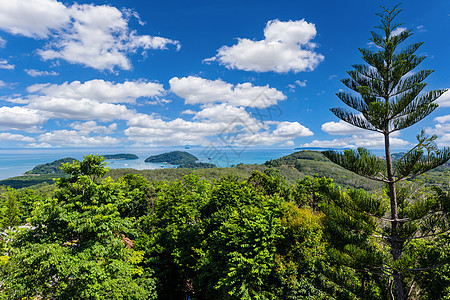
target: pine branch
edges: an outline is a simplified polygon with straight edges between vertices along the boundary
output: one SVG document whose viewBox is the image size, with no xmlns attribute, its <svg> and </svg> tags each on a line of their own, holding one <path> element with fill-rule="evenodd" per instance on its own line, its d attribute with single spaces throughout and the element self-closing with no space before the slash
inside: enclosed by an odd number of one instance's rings
<svg viewBox="0 0 450 300">
<path fill-rule="evenodd" d="M 417 107 L 417 109 L 409 114 L 404 116 L 405 117 L 398 117 L 393 120 L 392 125 L 393 129 L 390 129 L 389 133 L 390 133 L 407 128 L 417 123 L 426 117 L 434 111 L 438 106 L 438 105 L 434 103 L 430 103 L 423 106 Z"/>
<path fill-rule="evenodd" d="M 379 172 L 386 172 L 386 168 L 383 160 L 372 154 L 366 149 L 362 148 L 358 148 L 357 150 L 345 150 L 343 154 L 333 151 L 326 151 L 322 153 L 333 162 L 343 167 L 344 168 L 364 177 L 374 180 L 384 182 L 389 182 L 382 178 L 378 177 Z"/>
<path fill-rule="evenodd" d="M 363 129 L 379 132 L 381 133 L 382 131 L 378 129 L 362 116 L 358 115 L 356 115 L 342 108 L 333 108 L 331 109 L 330 109 L 337 117 L 350 124 Z"/>
<path fill-rule="evenodd" d="M 352 108 L 360 112 L 366 111 L 368 108 L 367 104 L 362 99 L 355 97 L 350 94 L 342 92 L 340 92 L 336 94 L 343 102 Z"/>
</svg>

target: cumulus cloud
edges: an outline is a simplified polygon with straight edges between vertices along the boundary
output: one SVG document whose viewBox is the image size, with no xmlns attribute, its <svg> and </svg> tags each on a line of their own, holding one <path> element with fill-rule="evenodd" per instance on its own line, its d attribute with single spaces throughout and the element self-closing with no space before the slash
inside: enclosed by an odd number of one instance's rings
<svg viewBox="0 0 450 300">
<path fill-rule="evenodd" d="M 16 35 L 21 35 L 32 38 L 49 40 L 44 48 L 38 50 L 38 54 L 45 60 L 62 59 L 72 63 L 77 63 L 100 70 L 108 70 L 112 71 L 117 67 L 128 71 L 132 66 L 126 54 L 135 53 L 137 49 L 147 50 L 152 49 L 166 49 L 168 45 L 172 44 L 179 48 L 180 42 L 161 37 L 145 35 L 139 35 L 128 27 L 129 18 L 137 16 L 137 13 L 132 13 L 128 10 L 121 11 L 114 7 L 106 5 L 78 4 L 67 6 L 55 0 L 12 0 L 0 2 L 0 29 Z"/>
<path fill-rule="evenodd" d="M 366 134 L 369 132 L 366 130 L 364 130 L 341 120 L 342 121 L 336 122 L 329 122 L 325 123 L 321 126 L 322 131 L 329 133 L 327 134 L 336 135 L 341 135 L 362 134 Z"/>
<path fill-rule="evenodd" d="M 86 122 L 75 122 L 70 125 L 72 128 L 78 131 L 84 135 L 88 135 L 91 133 L 96 133 L 111 134 L 117 130 L 117 123 L 113 123 L 107 126 L 98 125 L 97 122 L 93 121 L 88 121 Z"/>
<path fill-rule="evenodd" d="M 438 136 L 438 138 L 436 141 L 439 146 L 450 146 L 450 115 L 445 115 L 443 116 L 437 117 L 433 120 L 438 123 L 433 128 L 431 127 L 426 128 L 425 130 L 427 134 L 434 134 Z"/>
<path fill-rule="evenodd" d="M 338 122 L 327 122 L 323 124 L 321 130 L 331 135 L 347 136 L 338 139 L 328 140 L 317 140 L 301 145 L 303 147 L 337 148 L 354 148 L 358 147 L 377 148 L 384 148 L 384 138 L 383 134 L 361 129 L 341 120 Z M 398 131 L 391 134 L 390 142 L 392 147 L 401 147 L 409 145 L 410 143 L 399 138 L 400 133 Z"/>
<path fill-rule="evenodd" d="M 113 137 L 107 136 L 92 136 L 84 135 L 82 132 L 74 130 L 58 130 L 49 132 L 42 134 L 37 137 L 38 143 L 29 145 L 29 147 L 47 147 L 52 145 L 56 145 L 60 147 L 96 147 L 115 146 L 120 144 L 122 142 L 118 139 Z"/>
<path fill-rule="evenodd" d="M 313 132 L 299 123 L 297 122 L 275 122 L 276 128 L 272 131 L 269 130 L 261 132 L 255 133 L 247 133 L 242 135 L 238 137 L 238 141 L 237 145 L 271 145 L 284 143 L 287 145 L 293 145 L 293 141 L 295 138 L 302 137 L 312 136 Z"/>
<path fill-rule="evenodd" d="M 124 105 L 120 105 L 107 103 L 103 103 L 88 99 L 80 99 L 82 100 L 73 99 L 50 97 L 37 97 L 31 99 L 31 103 L 26 106 L 29 108 L 40 111 L 49 118 L 54 118 L 74 120 L 94 120 L 96 119 L 104 121 L 111 121 L 117 119 L 126 119 L 135 112 L 130 110 Z"/>
<path fill-rule="evenodd" d="M 450 107 L 450 89 L 447 91 L 436 100 L 437 104 L 438 104 L 443 107 Z"/>
<path fill-rule="evenodd" d="M 439 123 L 443 123 L 450 122 L 450 115 L 447 115 L 443 116 L 437 117 L 433 120 Z"/>
<path fill-rule="evenodd" d="M 5 132 L 1 132 L 3 133 L 0 133 L 0 140 L 5 141 L 10 141 L 29 142 L 34 142 L 35 140 L 36 139 L 26 136 L 25 136 L 18 134 L 13 134 Z"/>
<path fill-rule="evenodd" d="M 78 81 L 74 81 L 70 83 L 66 82 L 60 85 L 54 84 L 38 84 L 28 87 L 28 91 L 31 93 L 36 93 L 50 97 L 71 99 L 76 100 L 91 99 L 99 102 L 112 103 L 135 103 L 137 98 L 146 97 L 151 98 L 164 95 L 164 89 L 162 84 L 142 80 L 134 81 L 126 81 L 123 83 L 115 83 L 98 79 L 82 82 Z"/>
<path fill-rule="evenodd" d="M 15 68 L 15 66 L 11 64 L 9 64 L 7 60 L 1 59 L 0 60 L 0 69 L 7 69 L 11 70 Z"/>
<path fill-rule="evenodd" d="M 362 147 L 380 149 L 384 148 L 384 140 L 382 135 L 378 133 L 372 133 L 374 134 L 362 135 L 355 135 L 339 139 L 327 140 L 315 140 L 309 143 L 308 142 L 300 146 L 304 147 L 310 147 L 333 148 L 351 148 Z M 403 147 L 409 145 L 410 143 L 404 140 L 397 138 L 391 138 L 390 141 L 391 147 Z"/>
<path fill-rule="evenodd" d="M 60 2 L 53 0 L 32 0 L 26 1 L 16 0 L 0 1 L 0 28 L 12 34 L 21 35 L 34 38 L 45 38 L 51 35 L 53 31 L 61 28 L 66 24 L 70 22 L 70 13 L 66 6 Z"/>
<path fill-rule="evenodd" d="M 220 133 L 224 128 L 224 124 L 215 123 L 197 122 L 186 121 L 182 119 L 178 118 L 171 121 L 167 121 L 147 115 L 138 115 L 128 121 L 129 128 L 127 128 L 124 132 L 130 140 L 140 145 L 161 146 L 179 146 L 188 144 L 191 145 L 204 145 L 208 143 L 207 137 L 213 135 Z"/>
<path fill-rule="evenodd" d="M 284 22 L 277 20 L 268 21 L 264 30 L 264 40 L 256 41 L 244 38 L 238 39 L 238 44 L 231 46 L 222 46 L 214 57 L 205 60 L 206 62 L 218 60 L 216 61 L 230 69 L 236 69 L 248 71 L 264 72 L 271 71 L 279 73 L 309 71 L 313 71 L 324 58 L 324 56 L 314 51 L 316 44 L 312 42 L 317 32 L 314 24 L 308 23 L 304 19 L 297 21 L 291 21 Z"/>
<path fill-rule="evenodd" d="M 20 109 L 27 109 L 34 112 L 40 116 L 39 120 L 47 120 L 51 118 L 73 120 L 81 120 L 88 121 L 99 120 L 103 121 L 126 120 L 135 114 L 135 110 L 129 108 L 125 105 L 119 103 L 129 103 L 134 104 L 138 98 L 151 98 L 158 97 L 164 94 L 164 89 L 162 85 L 157 83 L 142 81 L 127 81 L 123 83 L 114 83 L 102 80 L 93 80 L 83 83 L 76 81 L 70 83 L 66 82 L 60 85 L 54 84 L 38 84 L 28 87 L 29 94 L 23 97 L 12 98 L 10 99 L 4 98 L 5 101 L 21 104 L 27 104 Z"/>
<path fill-rule="evenodd" d="M 242 107 L 236 107 L 224 103 L 207 107 L 196 113 L 191 121 L 187 121 L 179 118 L 171 121 L 166 121 L 158 117 L 140 114 L 130 119 L 127 123 L 129 127 L 125 132 L 129 139 L 139 145 L 163 145 L 167 146 L 180 145 L 201 145 L 205 146 L 211 143 L 222 146 L 274 145 L 275 144 L 287 143 L 292 144 L 294 139 L 300 137 L 309 136 L 313 134 L 311 131 L 297 122 L 279 122 L 275 121 L 263 122 L 254 118 Z"/>
<path fill-rule="evenodd" d="M 60 74 L 54 71 L 41 71 L 33 69 L 25 69 L 24 71 L 29 75 L 33 77 L 44 76 L 56 76 Z"/>
<path fill-rule="evenodd" d="M 4 107 L 0 107 L 0 127 L 9 129 L 22 130 L 34 130 L 48 120 L 48 118 L 44 116 L 37 110 L 27 108 L 23 107 Z"/>
<path fill-rule="evenodd" d="M 185 99 L 185 104 L 208 104 L 220 102 L 236 106 L 240 106 L 264 108 L 277 104 L 278 101 L 285 100 L 286 96 L 282 92 L 268 86 L 255 86 L 249 82 L 235 85 L 223 81 L 219 79 L 215 80 L 209 80 L 194 76 L 180 78 L 176 77 L 169 80 L 171 91 L 180 97 Z"/>
</svg>

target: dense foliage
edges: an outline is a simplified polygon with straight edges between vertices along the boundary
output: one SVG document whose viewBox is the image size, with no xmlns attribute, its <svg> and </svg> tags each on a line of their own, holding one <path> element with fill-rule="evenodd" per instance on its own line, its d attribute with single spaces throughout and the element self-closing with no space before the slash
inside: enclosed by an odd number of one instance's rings
<svg viewBox="0 0 450 300">
<path fill-rule="evenodd" d="M 196 169 L 207 169 L 214 168 L 218 167 L 216 165 L 211 163 L 196 162 L 194 163 L 187 163 L 179 165 L 177 168 L 181 168 Z"/>
<path fill-rule="evenodd" d="M 381 225 L 366 218 L 366 223 L 355 222 L 354 214 L 359 212 L 338 210 L 341 205 L 375 198 L 360 190 L 343 190 L 335 185 L 331 179 L 316 177 L 306 177 L 289 186 L 275 169 L 266 169 L 264 173 L 255 171 L 243 181 L 232 175 L 216 180 L 204 180 L 193 173 L 173 182 L 156 181 L 150 182 L 140 175 L 128 174 L 114 181 L 105 175 L 107 171 L 101 156 L 86 156 L 84 161 L 63 165 L 69 177 L 57 180 L 57 190 L 49 194 L 28 190 L 4 189 L 0 191 L 1 222 L 3 230 L 0 261 L 0 299 L 40 298 L 45 299 L 359 299 L 389 299 L 388 275 L 361 268 L 366 262 L 377 263 L 389 252 L 368 231 L 379 229 Z M 415 267 L 425 266 L 431 261 L 438 261 L 441 267 L 428 270 L 427 276 L 415 277 L 415 294 L 436 299 L 450 298 L 449 284 L 448 237 L 443 237 L 420 244 L 420 250 L 413 256 Z M 443 204 L 449 198 L 445 190 L 426 190 L 422 193 Z M 373 213 L 382 214 L 386 206 L 373 207 Z M 352 256 L 355 249 L 359 249 L 359 256 Z M 343 265 L 342 258 L 349 260 Z"/>
<path fill-rule="evenodd" d="M 156 163 L 166 163 L 176 165 L 178 165 L 194 163 L 198 160 L 198 158 L 191 154 L 187 152 L 181 151 L 174 151 L 170 152 L 157 155 L 151 156 L 145 159 L 145 162 Z"/>
</svg>

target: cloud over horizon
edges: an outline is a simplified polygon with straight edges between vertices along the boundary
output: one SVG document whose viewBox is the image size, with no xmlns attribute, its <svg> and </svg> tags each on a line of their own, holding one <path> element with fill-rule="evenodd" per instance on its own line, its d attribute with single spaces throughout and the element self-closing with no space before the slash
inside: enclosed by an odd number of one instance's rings
<svg viewBox="0 0 450 300">
<path fill-rule="evenodd" d="M 206 62 L 216 61 L 228 68 L 248 71 L 265 72 L 272 71 L 278 73 L 286 73 L 291 71 L 295 73 L 306 71 L 312 71 L 324 60 L 324 56 L 314 51 L 317 46 L 315 43 L 311 42 L 315 37 L 317 33 L 315 25 L 304 20 L 283 22 L 277 19 L 267 22 L 264 32 L 264 40 L 255 41 L 245 38 L 238 38 L 238 44 L 231 46 L 222 46 L 214 57 L 203 60 Z"/>
</svg>

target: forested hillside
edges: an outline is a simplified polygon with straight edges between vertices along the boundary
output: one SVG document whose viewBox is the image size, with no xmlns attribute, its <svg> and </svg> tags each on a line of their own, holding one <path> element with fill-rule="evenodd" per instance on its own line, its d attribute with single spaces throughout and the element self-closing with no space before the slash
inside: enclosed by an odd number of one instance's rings
<svg viewBox="0 0 450 300">
<path fill-rule="evenodd" d="M 0 299 L 40 298 L 45 299 L 328 299 L 391 299 L 390 275 L 375 271 L 388 252 L 384 239 L 376 237 L 383 224 L 352 209 L 342 210 L 343 205 L 365 201 L 373 202 L 373 212 L 378 215 L 386 213 L 387 195 L 383 191 L 370 195 L 361 190 L 342 190 L 331 179 L 307 176 L 289 185 L 276 169 L 259 166 L 262 170 L 239 175 L 224 175 L 218 180 L 202 179 L 202 175 L 189 174 L 172 181 L 148 181 L 142 175 L 128 174 L 114 180 L 109 176 L 100 156 L 91 156 L 62 168 L 70 177 L 58 179 L 56 190 L 46 193 L 33 190 L 1 189 L 1 225 L 5 238 L 1 240 L 2 254 L 0 261 Z M 429 299 L 444 299 L 450 297 L 449 233 L 420 242 L 411 241 L 405 255 L 408 268 L 427 271 L 406 273 L 405 277 L 411 284 L 411 293 Z M 427 188 L 419 183 L 404 183 L 404 196 L 413 204 L 427 196 L 448 215 L 450 195 L 441 189 Z M 357 256 L 348 256 L 348 247 L 361 250 Z"/>
</svg>

